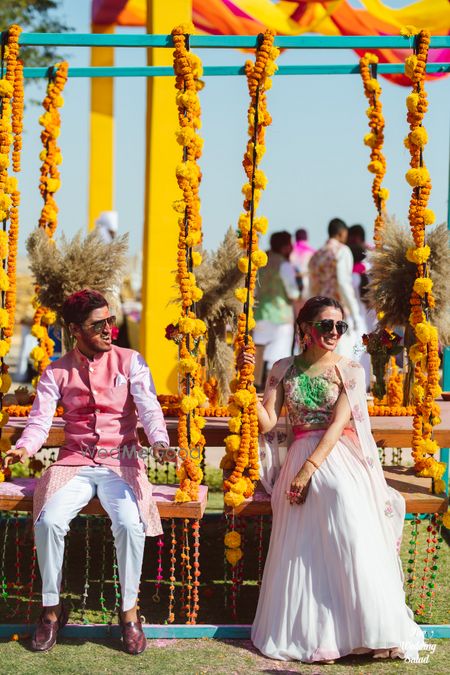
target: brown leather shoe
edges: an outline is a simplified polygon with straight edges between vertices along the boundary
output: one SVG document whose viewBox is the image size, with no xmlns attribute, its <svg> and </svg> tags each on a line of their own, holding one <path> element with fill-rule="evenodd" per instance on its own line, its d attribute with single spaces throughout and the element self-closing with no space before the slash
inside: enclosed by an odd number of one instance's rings
<svg viewBox="0 0 450 675">
<path fill-rule="evenodd" d="M 34 635 L 32 639 L 31 646 L 32 650 L 44 652 L 52 649 L 56 642 L 58 631 L 64 627 L 68 620 L 68 613 L 63 603 L 61 601 L 61 610 L 60 615 L 57 621 L 52 621 L 45 618 L 45 609 L 43 609 L 37 623 Z"/>
<path fill-rule="evenodd" d="M 119 613 L 119 618 L 122 634 L 122 638 L 125 651 L 130 654 L 135 655 L 144 652 L 147 646 L 147 641 L 142 628 L 142 625 L 139 614 L 137 622 L 123 622 L 121 615 Z"/>
</svg>

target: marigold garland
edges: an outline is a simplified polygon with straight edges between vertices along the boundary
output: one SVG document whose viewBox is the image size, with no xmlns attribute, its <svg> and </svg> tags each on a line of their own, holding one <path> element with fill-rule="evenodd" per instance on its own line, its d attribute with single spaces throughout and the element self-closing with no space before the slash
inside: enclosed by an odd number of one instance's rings
<svg viewBox="0 0 450 675">
<path fill-rule="evenodd" d="M 430 40 L 429 31 L 421 30 L 416 39 L 415 54 L 405 60 L 405 72 L 413 82 L 413 91 L 407 98 L 407 118 L 410 128 L 410 132 L 404 142 L 411 155 L 410 168 L 406 174 L 406 180 L 413 188 L 409 210 L 409 220 L 415 248 L 407 251 L 407 259 L 417 265 L 417 277 L 412 290 L 410 299 L 411 311 L 409 320 L 418 341 L 410 348 L 409 357 L 414 366 L 414 376 L 413 399 L 416 409 L 413 421 L 412 453 L 418 475 L 440 479 L 445 471 L 445 464 L 436 460 L 433 456 L 440 448 L 432 438 L 433 427 L 440 422 L 439 406 L 434 400 L 440 395 L 439 376 L 438 334 L 436 328 L 429 322 L 429 311 L 435 305 L 428 261 L 430 250 L 425 241 L 425 226 L 433 222 L 432 212 L 427 208 L 431 187 L 431 181 L 428 171 L 423 163 L 423 152 L 427 139 L 427 133 L 422 124 L 427 107 L 427 95 L 424 89 L 426 65 Z"/>
<path fill-rule="evenodd" d="M 3 407 L 3 395 L 7 393 L 11 385 L 11 378 L 8 373 L 8 368 L 4 362 L 4 358 L 9 351 L 14 328 L 16 301 L 16 268 L 19 222 L 18 208 L 20 201 L 17 178 L 7 175 L 10 164 L 15 173 L 20 171 L 20 158 L 22 142 L 24 95 L 23 76 L 23 64 L 19 58 L 19 46 L 18 41 L 21 31 L 19 25 L 12 25 L 7 32 L 6 43 L 2 52 L 1 74 L 5 76 L 0 78 L 0 220 L 4 222 L 0 235 L 0 257 L 2 261 L 0 268 L 0 285 L 2 304 L 0 311 L 0 409 L 0 454 L 9 450 L 11 444 L 9 440 L 1 438 L 2 427 L 8 422 L 9 414 Z M 10 477 L 10 470 L 0 470 L 0 482 Z"/>
<path fill-rule="evenodd" d="M 245 349 L 254 353 L 254 344 L 248 333 L 255 325 L 252 309 L 257 270 L 267 263 L 267 256 L 258 249 L 258 234 L 267 230 L 267 219 L 255 215 L 262 191 L 266 187 L 267 179 L 263 172 L 258 168 L 265 151 L 265 130 L 272 120 L 267 108 L 266 91 L 272 86 L 271 77 L 277 70 L 275 61 L 280 51 L 273 46 L 274 32 L 266 30 L 256 52 L 255 64 L 248 60 L 245 65 L 250 102 L 248 113 L 248 130 L 249 138 L 243 160 L 243 165 L 248 181 L 243 185 L 244 211 L 239 218 L 238 229 L 239 242 L 245 254 L 238 262 L 239 269 L 246 274 L 245 288 L 236 289 L 236 297 L 245 305 L 238 318 L 235 346 L 236 355 Z M 253 494 L 255 483 L 259 477 L 258 454 L 258 427 L 256 390 L 254 386 L 254 365 L 244 364 L 237 372 L 236 380 L 233 385 L 228 411 L 231 416 L 229 426 L 231 434 L 225 439 L 226 453 L 221 463 L 222 469 L 230 469 L 231 473 L 224 481 L 224 503 L 233 509 Z M 228 554 L 235 560 L 237 552 Z"/>
<path fill-rule="evenodd" d="M 369 103 L 369 107 L 366 112 L 369 119 L 370 132 L 364 136 L 364 144 L 371 148 L 370 161 L 368 169 L 374 176 L 372 187 L 372 196 L 378 212 L 374 224 L 374 240 L 376 246 L 380 246 L 382 230 L 384 226 L 385 214 L 385 203 L 389 196 L 389 190 L 380 186 L 386 172 L 386 161 L 382 150 L 384 142 L 384 131 L 385 123 L 382 111 L 382 105 L 380 100 L 381 88 L 375 74 L 371 72 L 371 67 L 378 63 L 378 57 L 371 53 L 366 53 L 360 60 L 360 71 L 363 83 L 364 93 Z"/>
<path fill-rule="evenodd" d="M 204 347 L 205 323 L 195 317 L 195 303 L 202 298 L 202 290 L 197 286 L 193 268 L 201 263 L 201 255 L 192 249 L 202 242 L 199 190 L 201 172 L 197 161 L 201 155 L 203 141 L 197 132 L 201 125 L 201 110 L 198 92 L 203 86 L 201 79 L 202 67 L 199 57 L 188 50 L 186 35 L 194 30 L 192 26 L 181 25 L 173 29 L 175 86 L 178 91 L 176 98 L 179 126 L 176 135 L 177 142 L 183 147 L 182 162 L 176 166 L 176 175 L 182 198 L 173 203 L 173 209 L 180 214 L 176 280 L 179 286 L 181 302 L 181 314 L 177 323 L 169 327 L 167 337 L 176 341 L 179 346 L 179 376 L 180 398 L 178 434 L 179 447 L 185 454 L 183 465 L 179 473 L 180 487 L 175 496 L 177 502 L 198 500 L 198 488 L 203 475 L 200 468 L 205 440 L 201 430 L 205 422 L 198 412 L 207 399 L 201 385 L 202 373 L 200 363 L 205 351 Z"/>
<path fill-rule="evenodd" d="M 39 189 L 44 202 L 39 219 L 39 225 L 52 240 L 56 228 L 58 209 L 54 195 L 60 187 L 60 177 L 59 166 L 62 162 L 62 156 L 57 140 L 60 134 L 61 120 L 59 110 L 64 104 L 62 93 L 68 78 L 68 62 L 63 62 L 55 65 L 52 75 L 48 83 L 45 97 L 42 104 L 45 111 L 38 120 L 43 127 L 41 138 L 43 149 L 40 154 L 41 163 Z M 33 366 L 39 376 L 33 381 L 36 385 L 41 374 L 49 364 L 54 351 L 54 342 L 48 336 L 48 326 L 54 322 L 52 315 L 47 307 L 41 306 L 38 297 L 39 288 L 36 288 L 36 295 L 33 301 L 35 312 L 31 329 L 31 334 L 37 338 L 39 350 L 33 349 L 30 355 L 33 361 Z"/>
</svg>

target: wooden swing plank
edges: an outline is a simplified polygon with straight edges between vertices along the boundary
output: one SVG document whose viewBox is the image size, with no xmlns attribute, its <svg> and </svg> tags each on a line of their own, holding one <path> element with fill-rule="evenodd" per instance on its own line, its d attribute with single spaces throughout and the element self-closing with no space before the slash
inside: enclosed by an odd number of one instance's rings
<svg viewBox="0 0 450 675">
<path fill-rule="evenodd" d="M 432 513 L 443 513 L 447 511 L 449 501 L 445 493 L 436 496 L 431 493 L 431 478 L 416 477 L 412 467 L 396 466 L 385 466 L 383 470 L 388 485 L 401 493 L 405 500 L 407 513 L 423 514 Z M 234 515 L 245 516 L 267 515 L 271 514 L 271 504 L 270 497 L 259 483 L 255 494 L 234 509 Z M 233 509 L 227 509 L 229 513 Z"/>
<path fill-rule="evenodd" d="M 179 485 L 153 485 L 153 497 L 155 498 L 159 513 L 161 518 L 180 518 L 199 519 L 203 516 L 207 502 L 208 490 L 207 486 L 199 485 L 199 500 L 194 502 L 176 503 L 174 497 Z M 30 478 L 21 478 L 0 484 L 0 511 L 14 511 L 31 512 L 33 507 L 33 495 L 36 479 Z M 81 514 L 97 515 L 102 516 L 107 515 L 98 498 L 94 498 L 82 509 Z"/>
</svg>

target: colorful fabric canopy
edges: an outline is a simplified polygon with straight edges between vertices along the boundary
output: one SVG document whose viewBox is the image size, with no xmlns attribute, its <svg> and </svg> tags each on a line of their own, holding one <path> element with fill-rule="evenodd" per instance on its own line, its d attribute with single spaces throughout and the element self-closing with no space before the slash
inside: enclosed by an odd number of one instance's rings
<svg viewBox="0 0 450 675">
<path fill-rule="evenodd" d="M 304 33 L 316 33 L 326 35 L 396 35 L 404 25 L 428 29 L 434 35 L 450 35 L 450 4 L 448 0 L 419 0 L 399 9 L 392 8 L 379 0 L 360 0 L 362 8 L 353 8 L 347 0 L 281 0 L 277 2 L 270 0 L 192 0 L 192 16 L 194 24 L 200 32 L 217 35 L 247 35 L 258 34 L 268 27 L 281 35 L 298 35 Z M 114 24 L 124 26 L 146 26 L 146 0 L 92 0 L 92 22 L 99 25 Z M 373 50 L 379 56 L 380 62 L 397 63 L 405 60 L 405 50 Z M 430 50 L 429 58 L 431 62 L 450 61 L 450 49 Z M 402 75 L 386 75 L 387 78 L 398 84 L 410 86 L 410 80 Z M 428 75 L 428 79 L 445 76 L 445 74 Z"/>
</svg>

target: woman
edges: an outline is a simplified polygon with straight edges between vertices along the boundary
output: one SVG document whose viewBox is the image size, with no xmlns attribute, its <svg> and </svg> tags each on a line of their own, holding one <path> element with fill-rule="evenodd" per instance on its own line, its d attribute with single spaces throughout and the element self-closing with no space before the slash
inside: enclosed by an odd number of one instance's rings
<svg viewBox="0 0 450 675">
<path fill-rule="evenodd" d="M 317 296 L 307 301 L 296 319 L 303 353 L 277 362 L 270 373 L 263 402 L 258 408 L 259 429 L 272 444 L 275 455 L 261 451 L 261 480 L 269 492 L 275 479 L 272 495 L 273 525 L 258 605 L 252 631 L 252 642 L 266 656 L 281 660 L 328 661 L 353 653 L 372 653 L 375 658 L 416 657 L 424 642 L 422 632 L 414 622 L 412 613 L 405 603 L 401 565 L 398 554 L 405 511 L 404 501 L 400 494 L 387 486 L 370 429 L 365 396 L 364 372 L 359 364 L 334 354 L 338 341 L 347 329 L 341 305 L 333 299 Z M 294 438 L 280 471 L 276 435 L 268 433 L 275 428 L 283 403 L 286 407 Z"/>
</svg>

